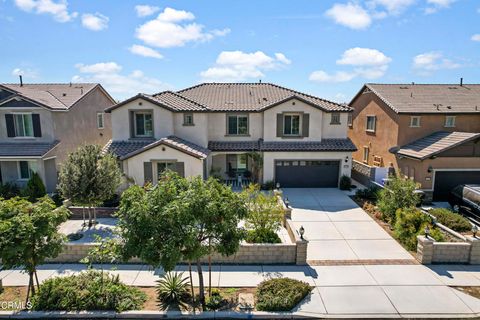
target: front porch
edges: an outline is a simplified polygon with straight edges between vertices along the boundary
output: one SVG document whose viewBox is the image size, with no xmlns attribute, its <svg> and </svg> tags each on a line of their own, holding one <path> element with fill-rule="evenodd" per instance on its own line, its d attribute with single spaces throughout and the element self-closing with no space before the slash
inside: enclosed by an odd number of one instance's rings
<svg viewBox="0 0 480 320">
<path fill-rule="evenodd" d="M 22 190 L 25 187 L 33 172 L 38 173 L 44 184 L 47 192 L 51 193 L 55 191 L 57 182 L 57 173 L 56 169 L 55 158 L 51 158 L 46 160 L 42 159 L 29 158 L 5 159 L 0 158 L 0 184 L 5 184 L 7 183 L 15 185 Z"/>
<path fill-rule="evenodd" d="M 209 176 L 212 176 L 222 181 L 227 185 L 236 188 L 240 188 L 247 186 L 251 183 L 260 180 L 255 175 L 255 170 L 253 161 L 245 152 L 229 152 L 227 153 L 217 153 L 212 155 Z"/>
</svg>

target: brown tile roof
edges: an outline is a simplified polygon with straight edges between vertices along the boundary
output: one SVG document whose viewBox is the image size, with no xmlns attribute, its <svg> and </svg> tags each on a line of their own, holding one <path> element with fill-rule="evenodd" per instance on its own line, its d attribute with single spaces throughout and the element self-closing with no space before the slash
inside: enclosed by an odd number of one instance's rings
<svg viewBox="0 0 480 320">
<path fill-rule="evenodd" d="M 198 145 L 175 136 L 170 136 L 159 140 L 151 139 L 133 139 L 126 141 L 111 141 L 105 146 L 104 151 L 113 153 L 115 155 L 121 159 L 119 160 L 124 160 L 134 156 L 155 147 L 163 144 L 200 159 L 205 159 L 211 151 Z"/>
<path fill-rule="evenodd" d="M 327 112 L 350 112 L 351 110 L 348 106 L 336 103 L 323 99 L 269 83 L 204 83 L 175 92 L 167 91 L 152 95 L 139 94 L 105 110 L 108 112 L 138 98 L 142 98 L 166 108 L 175 111 L 214 112 L 240 112 L 244 111 L 259 112 L 291 99 L 295 98 Z"/>
<path fill-rule="evenodd" d="M 440 131 L 415 141 L 400 148 L 396 153 L 403 156 L 410 157 L 423 160 L 469 141 L 480 138 L 480 133 L 456 132 L 446 132 Z"/>
<path fill-rule="evenodd" d="M 364 86 L 373 92 L 397 113 L 476 113 L 480 114 L 480 84 L 464 84 L 461 86 L 457 84 L 377 84 L 369 83 Z M 364 90 L 364 88 L 352 101 Z"/>
<path fill-rule="evenodd" d="M 253 151 L 269 152 L 290 151 L 356 151 L 357 149 L 350 139 L 324 139 L 320 141 L 266 141 L 261 140 L 255 141 L 209 141 L 208 148 L 212 151 L 246 151 L 244 152 Z"/>
<path fill-rule="evenodd" d="M 73 106 L 78 101 L 96 87 L 98 84 L 94 83 L 50 84 L 46 83 L 44 84 L 24 84 L 21 86 L 18 84 L 0 84 L 0 88 L 4 87 L 15 93 L 19 96 L 40 104 L 50 109 L 59 110 L 66 110 Z M 6 100 L 10 99 L 9 96 Z"/>
<path fill-rule="evenodd" d="M 59 141 L 55 141 L 51 143 L 31 142 L 16 142 L 0 143 L 0 157 L 42 157 L 58 145 Z"/>
</svg>

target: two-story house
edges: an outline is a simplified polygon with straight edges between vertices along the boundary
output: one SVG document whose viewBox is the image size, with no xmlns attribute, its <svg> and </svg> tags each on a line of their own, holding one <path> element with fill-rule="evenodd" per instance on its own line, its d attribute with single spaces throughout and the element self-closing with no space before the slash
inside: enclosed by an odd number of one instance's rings
<svg viewBox="0 0 480 320">
<path fill-rule="evenodd" d="M 459 184 L 480 183 L 480 85 L 464 84 L 365 84 L 349 104 L 354 110 L 349 126 L 349 136 L 358 148 L 354 155 L 354 160 L 367 165 L 386 168 L 391 167 L 397 172 L 418 182 L 427 195 L 435 200 L 445 200 L 452 188 Z"/>
<path fill-rule="evenodd" d="M 32 172 L 37 172 L 43 181 L 48 192 L 54 192 L 56 188 L 58 168 L 67 155 L 83 144 L 96 144 L 103 145 L 111 139 L 111 127 L 109 115 L 105 115 L 104 109 L 116 103 L 110 96 L 99 84 L 86 83 L 62 84 L 0 84 L 0 183 L 14 183 L 20 187 L 24 186 L 31 176 Z"/>
<path fill-rule="evenodd" d="M 356 149 L 347 136 L 347 118 L 351 111 L 349 107 L 269 83 L 205 83 L 175 92 L 167 91 L 153 95 L 139 94 L 105 110 L 112 115 L 112 140 L 105 148 L 118 156 L 125 174 L 141 185 L 148 181 L 155 183 L 164 169 L 171 169 L 185 176 L 201 176 L 205 178 L 214 173 L 231 182 L 250 178 L 252 171 L 252 164 L 246 154 L 252 152 L 262 155 L 261 181 L 276 181 L 283 187 L 337 187 L 341 175 L 350 175 L 352 152 Z"/>
</svg>

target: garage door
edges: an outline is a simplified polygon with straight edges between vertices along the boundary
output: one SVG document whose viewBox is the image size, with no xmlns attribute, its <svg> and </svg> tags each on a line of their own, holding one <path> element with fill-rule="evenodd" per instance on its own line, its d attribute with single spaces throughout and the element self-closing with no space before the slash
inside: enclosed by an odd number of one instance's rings
<svg viewBox="0 0 480 320">
<path fill-rule="evenodd" d="M 433 201 L 443 201 L 447 200 L 450 192 L 455 186 L 462 184 L 480 184 L 480 171 L 435 171 L 435 180 L 433 196 Z"/>
<path fill-rule="evenodd" d="M 322 161 L 300 160 L 291 161 L 277 160 L 275 163 L 275 174 L 276 182 L 279 182 L 282 187 L 306 188 L 311 187 L 338 187 L 339 171 L 339 161 Z"/>
</svg>

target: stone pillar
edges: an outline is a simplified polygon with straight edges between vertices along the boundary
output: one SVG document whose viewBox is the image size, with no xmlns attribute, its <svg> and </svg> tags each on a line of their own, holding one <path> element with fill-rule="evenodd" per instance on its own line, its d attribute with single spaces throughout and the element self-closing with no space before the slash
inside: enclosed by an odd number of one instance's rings
<svg viewBox="0 0 480 320">
<path fill-rule="evenodd" d="M 480 238 L 475 237 L 471 236 L 466 236 L 466 238 L 467 242 L 471 245 L 469 261 L 470 264 L 480 264 Z"/>
<path fill-rule="evenodd" d="M 417 259 L 420 263 L 425 264 L 430 264 L 432 263 L 433 255 L 433 246 L 434 240 L 430 238 L 427 239 L 425 236 L 417 236 Z"/>
<path fill-rule="evenodd" d="M 306 240 L 301 240 L 301 239 L 296 241 L 296 265 L 306 265 L 307 263 L 307 255 L 308 241 Z"/>
</svg>

